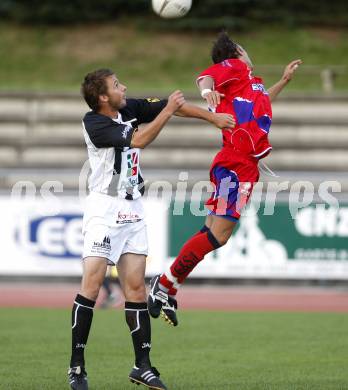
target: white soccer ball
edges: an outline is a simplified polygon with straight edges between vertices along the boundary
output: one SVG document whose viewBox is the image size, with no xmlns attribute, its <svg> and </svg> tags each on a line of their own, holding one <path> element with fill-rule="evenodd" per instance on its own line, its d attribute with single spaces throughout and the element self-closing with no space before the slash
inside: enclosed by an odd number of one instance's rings
<svg viewBox="0 0 348 390">
<path fill-rule="evenodd" d="M 152 6 L 155 13 L 164 18 L 178 18 L 183 16 L 187 14 L 190 9 L 192 4 L 192 0 L 152 0 Z"/>
</svg>

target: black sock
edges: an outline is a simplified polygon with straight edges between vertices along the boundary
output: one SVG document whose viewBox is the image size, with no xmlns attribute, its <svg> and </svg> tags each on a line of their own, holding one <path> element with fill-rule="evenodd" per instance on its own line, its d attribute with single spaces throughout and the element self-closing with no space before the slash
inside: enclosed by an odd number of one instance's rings
<svg viewBox="0 0 348 390">
<path fill-rule="evenodd" d="M 72 353 L 71 358 L 70 367 L 83 366 L 85 365 L 84 356 L 84 351 L 88 338 L 93 316 L 93 310 L 95 302 L 86 298 L 81 295 L 77 294 L 73 307 L 72 312 Z"/>
<path fill-rule="evenodd" d="M 208 231 L 209 229 L 205 224 L 200 230 L 201 233 L 204 233 Z"/>
<path fill-rule="evenodd" d="M 150 319 L 147 307 L 147 303 L 143 303 L 125 302 L 125 311 L 126 321 L 130 329 L 133 342 L 134 349 L 135 355 L 135 363 L 136 367 L 149 366 L 151 365 L 149 355 L 151 347 L 151 328 Z"/>
</svg>

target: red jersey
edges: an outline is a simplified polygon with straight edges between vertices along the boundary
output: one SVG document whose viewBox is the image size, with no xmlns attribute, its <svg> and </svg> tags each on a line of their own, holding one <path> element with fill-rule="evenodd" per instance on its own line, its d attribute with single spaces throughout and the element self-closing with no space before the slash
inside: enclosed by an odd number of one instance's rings
<svg viewBox="0 0 348 390">
<path fill-rule="evenodd" d="M 250 68 L 242 61 L 238 59 L 228 59 L 218 64 L 214 64 L 200 74 L 196 82 L 208 75 L 214 80 L 214 89 L 219 92 L 225 95 L 220 104 L 216 107 L 216 112 L 233 114 L 236 121 L 236 125 L 232 132 L 225 129 L 222 131 L 223 135 L 223 147 L 232 148 L 244 154 L 258 158 L 263 158 L 271 151 L 272 147 L 269 142 L 268 137 L 272 119 L 272 112 L 270 100 L 261 78 L 252 76 Z"/>
</svg>

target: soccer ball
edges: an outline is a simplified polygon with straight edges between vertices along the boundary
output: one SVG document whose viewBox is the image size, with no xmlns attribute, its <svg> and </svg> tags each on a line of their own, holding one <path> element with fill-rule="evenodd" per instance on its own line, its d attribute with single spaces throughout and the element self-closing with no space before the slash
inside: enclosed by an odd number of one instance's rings
<svg viewBox="0 0 348 390">
<path fill-rule="evenodd" d="M 164 18 L 178 18 L 183 16 L 187 14 L 190 9 L 192 4 L 192 0 L 152 0 L 152 6 L 155 13 Z"/>
</svg>

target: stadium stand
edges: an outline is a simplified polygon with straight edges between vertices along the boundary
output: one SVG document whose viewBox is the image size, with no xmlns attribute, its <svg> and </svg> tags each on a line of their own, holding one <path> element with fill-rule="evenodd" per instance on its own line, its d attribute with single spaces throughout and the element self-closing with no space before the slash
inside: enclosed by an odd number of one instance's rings
<svg viewBox="0 0 348 390">
<path fill-rule="evenodd" d="M 38 185 L 47 180 L 62 180 L 65 189 L 76 189 L 78 185 L 78 172 L 87 158 L 81 127 L 81 118 L 88 109 L 80 97 L 73 94 L 9 94 L 1 93 L 0 101 L 0 189 L 11 188 L 16 181 L 29 179 Z M 315 182 L 340 178 L 344 191 L 348 191 L 348 177 L 346 173 L 348 164 L 348 155 L 346 151 L 348 146 L 348 98 L 341 97 L 331 98 L 313 96 L 308 98 L 294 97 L 282 98 L 274 104 L 274 119 L 270 138 L 275 149 L 266 162 L 274 172 L 287 171 L 286 177 L 295 180 L 306 171 L 306 178 Z M 190 170 L 190 185 L 196 180 L 207 180 L 207 169 L 221 142 L 219 131 L 213 129 L 207 124 L 199 121 L 174 118 L 151 147 L 142 154 L 143 168 L 150 181 L 163 178 L 173 182 L 177 180 L 178 171 Z M 187 153 L 182 153 L 183 147 Z"/>
</svg>

